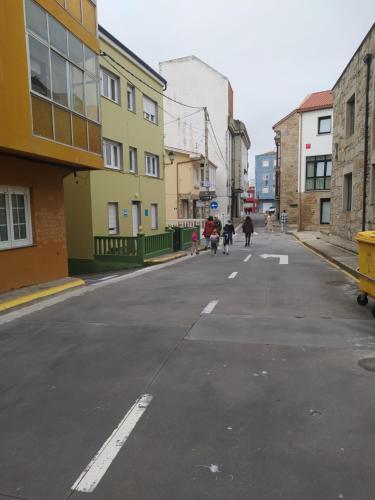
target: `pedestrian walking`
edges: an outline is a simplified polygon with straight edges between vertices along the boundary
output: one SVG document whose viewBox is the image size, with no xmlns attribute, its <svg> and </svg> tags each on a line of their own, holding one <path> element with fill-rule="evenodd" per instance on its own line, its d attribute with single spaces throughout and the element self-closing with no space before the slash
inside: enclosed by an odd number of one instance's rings
<svg viewBox="0 0 375 500">
<path fill-rule="evenodd" d="M 280 221 L 281 231 L 283 232 L 287 231 L 286 230 L 288 219 L 288 214 L 285 209 L 284 209 L 282 213 L 280 215 Z"/>
<path fill-rule="evenodd" d="M 253 224 L 252 220 L 250 216 L 246 216 L 245 220 L 242 227 L 243 231 L 245 234 L 245 246 L 250 246 L 251 235 L 252 235 L 254 231 Z"/>
<path fill-rule="evenodd" d="M 192 242 L 191 255 L 193 255 L 195 253 L 197 256 L 199 253 L 199 238 L 198 231 L 197 229 L 193 229 L 192 236 Z"/>
<path fill-rule="evenodd" d="M 203 235 L 206 241 L 205 242 L 205 250 L 207 250 L 209 246 L 210 242 L 210 237 L 215 227 L 214 221 L 212 216 L 209 216 L 205 224 Z"/>
<path fill-rule="evenodd" d="M 223 233 L 223 254 L 225 255 L 229 255 L 229 251 L 230 237 L 232 233 L 231 232 L 229 223 L 224 226 Z"/>
<path fill-rule="evenodd" d="M 216 229 L 214 228 L 210 236 L 211 255 L 216 255 L 219 241 L 219 236 Z"/>
<path fill-rule="evenodd" d="M 233 224 L 231 220 L 228 220 L 227 224 L 225 225 L 228 227 L 229 237 L 229 244 L 232 245 L 233 243 L 233 236 L 235 233 L 235 229 Z M 225 226 L 224 229 L 225 231 Z"/>
<path fill-rule="evenodd" d="M 273 222 L 272 217 L 270 213 L 269 212 L 266 218 L 266 231 L 271 232 L 273 232 Z"/>
<path fill-rule="evenodd" d="M 214 221 L 215 225 L 215 227 L 219 236 L 221 235 L 222 227 L 222 223 L 218 217 L 215 217 Z"/>
</svg>

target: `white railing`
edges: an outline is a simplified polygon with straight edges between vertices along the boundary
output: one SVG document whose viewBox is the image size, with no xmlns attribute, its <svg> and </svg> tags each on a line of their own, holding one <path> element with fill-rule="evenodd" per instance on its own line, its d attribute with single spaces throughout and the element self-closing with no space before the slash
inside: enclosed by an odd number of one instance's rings
<svg viewBox="0 0 375 500">
<path fill-rule="evenodd" d="M 167 226 L 172 225 L 172 226 L 187 227 L 192 227 L 197 226 L 199 225 L 203 230 L 205 223 L 205 219 L 170 219 L 166 221 Z"/>
</svg>

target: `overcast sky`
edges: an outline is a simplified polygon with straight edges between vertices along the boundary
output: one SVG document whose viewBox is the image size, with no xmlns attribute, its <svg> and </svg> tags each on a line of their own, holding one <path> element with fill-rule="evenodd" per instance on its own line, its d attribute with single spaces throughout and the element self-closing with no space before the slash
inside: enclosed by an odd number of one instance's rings
<svg viewBox="0 0 375 500">
<path fill-rule="evenodd" d="M 99 23 L 148 63 L 157 70 L 160 61 L 194 54 L 228 77 L 234 90 L 234 105 L 235 117 L 245 122 L 252 144 L 249 158 L 252 169 L 255 155 L 274 148 L 272 125 L 297 106 L 308 93 L 331 88 L 375 20 L 375 0 L 159 0 L 98 0 Z M 181 117 L 187 113 L 182 107 Z"/>
</svg>

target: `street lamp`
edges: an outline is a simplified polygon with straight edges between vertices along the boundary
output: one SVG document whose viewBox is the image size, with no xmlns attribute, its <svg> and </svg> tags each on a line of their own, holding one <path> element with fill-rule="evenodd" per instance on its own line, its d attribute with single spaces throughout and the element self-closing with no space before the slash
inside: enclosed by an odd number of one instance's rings
<svg viewBox="0 0 375 500">
<path fill-rule="evenodd" d="M 170 162 L 170 164 L 174 164 L 173 163 L 175 159 L 175 155 L 174 151 L 169 151 L 168 155 Z"/>
</svg>

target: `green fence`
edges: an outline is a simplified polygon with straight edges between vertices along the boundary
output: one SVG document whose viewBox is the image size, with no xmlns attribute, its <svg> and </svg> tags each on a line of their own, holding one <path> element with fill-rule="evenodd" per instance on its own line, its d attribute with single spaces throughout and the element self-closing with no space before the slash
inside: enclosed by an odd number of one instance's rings
<svg viewBox="0 0 375 500">
<path fill-rule="evenodd" d="M 179 228 L 180 232 L 180 250 L 186 250 L 192 247 L 192 235 L 193 231 L 197 231 L 198 233 L 198 241 L 200 241 L 200 227 L 198 226 L 196 227 L 181 227 Z"/>
<path fill-rule="evenodd" d="M 168 230 L 167 232 L 160 234 L 153 235 L 144 237 L 144 259 L 148 259 L 154 257 L 167 253 L 173 253 L 173 232 Z"/>
</svg>

